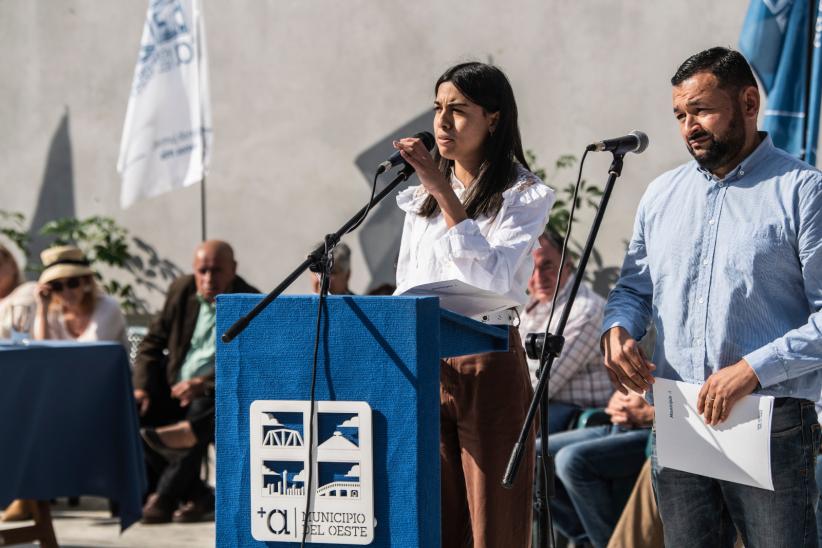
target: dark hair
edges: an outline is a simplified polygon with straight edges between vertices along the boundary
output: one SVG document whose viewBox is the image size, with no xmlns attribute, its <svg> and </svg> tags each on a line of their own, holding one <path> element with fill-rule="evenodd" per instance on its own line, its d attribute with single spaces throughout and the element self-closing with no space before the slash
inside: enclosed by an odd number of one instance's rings
<svg viewBox="0 0 822 548">
<path fill-rule="evenodd" d="M 561 252 L 564 242 L 564 237 L 555 231 L 550 225 L 546 225 L 544 230 L 540 237 L 541 238 Z"/>
<path fill-rule="evenodd" d="M 495 216 L 503 204 L 502 193 L 516 182 L 517 162 L 526 168 L 530 169 L 524 156 L 517 120 L 517 108 L 512 88 L 504 73 L 497 67 L 477 62 L 468 62 L 451 67 L 436 81 L 435 94 L 443 83 L 450 82 L 469 100 L 490 113 L 500 112 L 494 132 L 487 137 L 484 144 L 485 161 L 477 178 L 467 192 L 464 201 L 467 216 L 472 219 L 482 215 Z M 435 216 L 440 211 L 435 197 L 428 195 L 418 213 L 425 217 Z M 435 149 L 435 158 L 443 175 L 448 178 L 453 167 L 453 161 L 440 156 Z"/>
<path fill-rule="evenodd" d="M 753 73 L 748 63 L 742 54 L 734 50 L 722 47 L 714 47 L 693 55 L 682 63 L 671 80 L 672 86 L 677 86 L 687 79 L 700 72 L 709 72 L 716 77 L 720 88 L 731 88 L 738 90 L 749 86 L 758 87 Z"/>
</svg>

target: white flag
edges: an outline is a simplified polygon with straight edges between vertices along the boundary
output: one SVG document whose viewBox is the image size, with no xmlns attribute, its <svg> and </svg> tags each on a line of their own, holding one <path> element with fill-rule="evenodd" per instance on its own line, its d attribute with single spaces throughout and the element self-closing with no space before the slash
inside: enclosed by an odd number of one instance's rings
<svg viewBox="0 0 822 548">
<path fill-rule="evenodd" d="M 198 0 L 150 0 L 125 120 L 117 169 L 122 178 L 121 205 L 124 209 L 139 200 L 203 181 L 211 150 L 212 133 L 204 26 Z"/>
</svg>

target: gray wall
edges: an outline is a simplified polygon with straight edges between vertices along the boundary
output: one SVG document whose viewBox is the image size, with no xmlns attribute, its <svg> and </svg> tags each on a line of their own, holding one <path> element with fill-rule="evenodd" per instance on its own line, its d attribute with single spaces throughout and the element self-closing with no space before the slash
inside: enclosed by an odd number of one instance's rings
<svg viewBox="0 0 822 548">
<path fill-rule="evenodd" d="M 735 46 L 748 2 L 744 0 L 618 1 L 420 1 L 416 2 L 301 0 L 203 1 L 210 58 L 215 146 L 208 182 L 208 233 L 235 245 L 242 275 L 262 289 L 271 288 L 301 261 L 309 247 L 327 232 L 333 231 L 365 202 L 370 182 L 357 164 L 392 152 L 383 142 L 403 129 L 428 124 L 433 82 L 451 64 L 468 59 L 491 60 L 508 73 L 519 103 L 524 144 L 548 167 L 562 153 L 580 154 L 586 143 L 641 128 L 651 136 L 651 146 L 642 156 L 629 156 L 598 242 L 606 266 L 619 265 L 640 194 L 655 175 L 688 159 L 671 114 L 669 77 L 689 54 L 714 45 Z M 67 214 L 113 216 L 146 244 L 138 253 L 145 264 L 163 259 L 168 276 L 171 264 L 187 270 L 200 233 L 199 187 L 190 187 L 120 210 L 116 166 L 121 131 L 147 2 L 83 0 L 0 0 L 0 209 L 22 211 L 32 220 Z M 354 251 L 352 288 L 358 292 L 379 281 L 394 260 L 366 260 L 360 241 L 388 249 L 398 230 L 396 212 L 386 205 L 360 235 L 347 237 Z M 592 155 L 584 173 L 589 182 L 603 184 L 610 155 Z M 155 307 L 162 301 L 161 291 L 142 290 Z M 290 292 L 309 291 L 309 280 L 303 276 Z M 159 273 L 151 281 L 160 289 L 169 282 Z M 575 232 L 581 240 L 589 221 L 585 218 Z M 568 171 L 559 181 L 564 186 L 574 175 Z"/>
</svg>

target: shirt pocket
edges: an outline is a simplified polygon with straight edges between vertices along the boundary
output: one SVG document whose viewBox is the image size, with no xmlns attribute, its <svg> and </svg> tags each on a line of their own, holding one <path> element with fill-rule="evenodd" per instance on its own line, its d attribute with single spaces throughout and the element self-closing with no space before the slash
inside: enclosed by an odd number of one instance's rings
<svg viewBox="0 0 822 548">
<path fill-rule="evenodd" d="M 774 278 L 784 267 L 787 261 L 792 261 L 792 248 L 786 240 L 782 224 L 778 222 L 763 223 L 741 222 L 735 224 L 728 238 L 725 242 L 727 257 L 727 267 L 730 274 L 747 278 L 766 280 Z"/>
</svg>

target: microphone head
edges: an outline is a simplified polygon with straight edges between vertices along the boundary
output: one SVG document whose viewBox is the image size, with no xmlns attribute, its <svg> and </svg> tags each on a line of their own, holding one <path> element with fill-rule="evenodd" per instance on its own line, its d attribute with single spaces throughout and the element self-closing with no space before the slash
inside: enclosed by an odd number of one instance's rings
<svg viewBox="0 0 822 548">
<path fill-rule="evenodd" d="M 428 132 L 420 132 L 416 134 L 415 133 L 414 137 L 420 139 L 425 146 L 427 150 L 431 151 L 435 144 L 435 139 L 432 133 Z"/>
<path fill-rule="evenodd" d="M 638 146 L 632 152 L 639 154 L 645 151 L 649 144 L 649 140 L 648 135 L 641 131 L 635 130 L 629 133 L 629 135 L 632 135 L 637 138 L 638 142 Z"/>
</svg>

